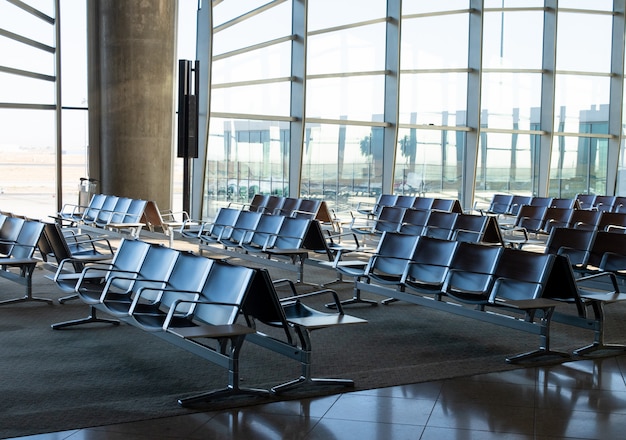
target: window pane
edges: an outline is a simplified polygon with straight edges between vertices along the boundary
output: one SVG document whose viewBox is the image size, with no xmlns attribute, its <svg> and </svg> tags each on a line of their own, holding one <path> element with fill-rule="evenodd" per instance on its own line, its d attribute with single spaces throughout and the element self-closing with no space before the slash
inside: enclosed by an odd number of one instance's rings
<svg viewBox="0 0 626 440">
<path fill-rule="evenodd" d="M 332 208 L 341 213 L 357 206 L 360 197 L 376 197 L 382 190 L 382 149 L 383 129 L 374 127 L 348 126 L 310 123 L 306 125 L 303 156 L 301 193 L 303 197 L 317 198 L 326 200 Z"/>
<path fill-rule="evenodd" d="M 482 94 L 481 104 L 482 108 L 481 123 L 490 128 L 519 129 L 530 130 L 532 124 L 539 124 L 541 97 L 541 74 L 496 72 L 498 73 L 483 73 Z"/>
<path fill-rule="evenodd" d="M 520 7 L 544 7 L 544 0 L 484 0 L 484 8 L 500 8 L 504 6 L 505 8 Z"/>
<path fill-rule="evenodd" d="M 436 1 L 410 0 L 411 1 L 405 0 L 402 3 L 402 14 L 411 14 L 433 12 L 465 9 L 469 8 L 469 0 L 440 0 Z"/>
<path fill-rule="evenodd" d="M 289 123 L 270 121 L 229 120 L 211 118 L 207 159 L 207 173 L 206 190 L 208 199 L 205 205 L 205 217 L 213 217 L 219 208 L 231 202 L 246 203 L 257 193 L 283 195 L 288 193 L 289 135 Z"/>
<path fill-rule="evenodd" d="M 267 0 L 254 0 L 240 1 L 226 0 L 228 1 L 217 2 L 212 11 L 213 17 L 213 25 L 218 26 L 226 22 L 245 14 L 246 13 L 264 5 L 267 4 Z"/>
<path fill-rule="evenodd" d="M 239 55 L 217 60 L 212 63 L 212 83 L 217 84 L 258 79 L 264 79 L 290 76 L 291 72 L 291 67 L 290 63 L 291 55 L 291 44 L 287 42 L 269 47 L 244 53 Z"/>
<path fill-rule="evenodd" d="M 522 194 L 532 194 L 536 193 L 537 168 L 539 137 L 535 135 L 507 133 L 483 133 L 481 136 L 478 156 L 476 190 L 484 192 L 512 192 Z"/>
<path fill-rule="evenodd" d="M 88 114 L 87 110 L 64 110 L 62 114 L 63 145 L 62 156 L 62 193 L 64 203 L 77 203 L 77 190 L 79 183 L 81 177 L 88 177 L 88 159 L 87 155 L 88 137 Z"/>
<path fill-rule="evenodd" d="M 5 1 L 0 3 L 0 28 L 43 44 L 50 46 L 54 46 L 54 26 L 50 23 L 39 18 Z M 48 16 L 54 18 L 52 8 L 43 12 Z M 47 1 L 43 2 L 51 6 L 51 2 Z"/>
<path fill-rule="evenodd" d="M 463 132 L 432 130 L 402 129 L 399 133 L 399 138 L 396 155 L 396 163 L 394 181 L 394 193 L 412 195 L 428 195 L 433 197 L 450 198 L 458 198 L 461 190 L 461 183 L 463 155 L 465 136 Z"/>
<path fill-rule="evenodd" d="M 612 11 L 613 7 L 613 0 L 594 0 L 592 3 L 588 0 L 559 0 L 559 7 L 562 8 L 585 9 L 594 10 Z"/>
<path fill-rule="evenodd" d="M 607 147 L 609 142 L 605 139 L 585 138 L 559 136 L 554 138 L 550 171 L 550 194 L 562 197 L 571 197 L 579 193 L 606 194 Z"/>
<path fill-rule="evenodd" d="M 55 101 L 55 86 L 54 82 L 47 81 L 7 74 L 0 72 L 0 84 L 3 84 L 0 88 L 0 102 L 31 104 L 41 104 L 54 105 Z"/>
<path fill-rule="evenodd" d="M 211 96 L 211 112 L 217 112 L 237 113 L 282 116 L 289 116 L 289 107 L 290 85 L 289 81 L 282 83 L 274 83 L 255 85 L 212 89 Z"/>
<path fill-rule="evenodd" d="M 366 121 L 382 121 L 384 101 L 384 76 L 369 76 L 307 80 L 307 117 L 314 118 L 348 119 Z"/>
<path fill-rule="evenodd" d="M 54 76 L 54 54 L 0 36 L 0 65 L 35 73 Z"/>
<path fill-rule="evenodd" d="M 442 73 L 440 74 L 402 74 L 400 82 L 400 123 L 407 124 L 427 124 L 453 126 L 464 125 L 466 121 L 467 91 L 467 73 Z"/>
<path fill-rule="evenodd" d="M 216 55 L 274 39 L 286 36 L 291 34 L 291 2 L 286 2 L 225 29 L 214 34 L 213 45 L 213 54 Z M 221 4 L 242 3 L 249 7 L 249 2 L 240 2 L 226 1 Z"/>
<path fill-rule="evenodd" d="M 526 11 L 522 12 L 489 12 L 484 14 L 483 45 L 483 68 L 489 68 L 518 69 L 522 68 L 529 69 L 541 69 L 542 62 L 543 11 Z"/>
<path fill-rule="evenodd" d="M 309 75 L 315 74 L 380 70 L 385 69 L 385 27 L 384 23 L 359 27 L 331 33 L 311 36 L 308 40 L 307 51 L 307 71 Z"/>
<path fill-rule="evenodd" d="M 61 35 L 62 53 L 62 100 L 63 106 L 83 107 L 87 106 L 87 53 L 86 6 L 85 0 L 64 0 L 61 4 L 62 30 Z"/>
<path fill-rule="evenodd" d="M 557 75 L 556 81 L 555 112 L 555 131 L 573 133 L 584 132 L 583 123 L 591 123 L 595 121 L 608 121 L 608 108 L 610 84 L 610 78 L 572 75 Z"/>
<path fill-rule="evenodd" d="M 611 51 L 612 16 L 606 15 L 571 13 L 562 12 L 558 14 L 557 51 L 556 66 L 557 70 L 561 70 L 610 73 Z"/>
<path fill-rule="evenodd" d="M 383 17 L 386 15 L 386 0 L 316 0 L 308 3 L 308 30 L 313 31 L 353 23 L 361 22 Z"/>
<path fill-rule="evenodd" d="M 55 174 L 56 156 L 54 142 L 54 123 L 55 115 L 54 111 L 38 110 L 28 110 L 0 109 L 0 151 L 3 159 L 0 163 L 0 171 L 2 178 L 0 185 L 0 204 L 4 210 L 36 218 L 45 218 L 56 210 L 55 187 Z"/>
<path fill-rule="evenodd" d="M 467 13 L 459 14 L 416 18 L 403 20 L 401 40 L 401 70 L 415 69 L 468 68 L 468 51 L 469 17 Z"/>
</svg>

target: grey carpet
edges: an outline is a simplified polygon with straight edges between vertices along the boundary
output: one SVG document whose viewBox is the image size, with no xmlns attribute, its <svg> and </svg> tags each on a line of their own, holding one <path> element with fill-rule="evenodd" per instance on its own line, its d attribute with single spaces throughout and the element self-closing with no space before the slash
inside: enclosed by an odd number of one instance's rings
<svg viewBox="0 0 626 440">
<path fill-rule="evenodd" d="M 175 401 L 180 397 L 225 386 L 228 381 L 226 371 L 177 347 L 128 325 L 114 326 L 98 324 L 57 331 L 50 329 L 52 323 L 86 316 L 88 308 L 77 300 L 64 304 L 24 303 L 0 306 L 0 438 L 140 420 L 187 413 L 192 410 L 180 408 Z M 537 348 L 537 336 L 404 303 L 398 302 L 388 306 L 349 306 L 346 312 L 369 320 L 368 324 L 320 330 L 313 333 L 313 374 L 320 377 L 354 378 L 357 390 L 436 380 L 520 367 L 505 364 L 505 356 Z M 295 362 L 247 343 L 241 355 L 241 386 L 268 388 L 299 376 L 301 367 Z M 553 328 L 552 347 L 569 351 L 592 341 L 592 333 L 555 324 Z M 624 307 L 616 303 L 608 308 L 610 337 L 622 341 L 626 339 L 626 328 L 616 316 L 624 313 Z M 61 296 L 55 285 L 43 277 L 44 271 L 36 270 L 35 295 L 53 298 Z M 346 391 L 342 388 L 330 387 L 315 389 L 307 388 L 285 394 L 283 400 Z M 0 300 L 21 296 L 24 288 L 0 278 Z M 202 409 L 212 410 L 260 402 L 256 399 L 235 399 L 222 401 Z M 328 279 L 333 275 L 325 271 L 307 268 L 307 280 Z M 344 299 L 351 296 L 351 284 L 334 285 Z M 279 277 L 290 274 L 274 270 L 272 275 Z"/>
</svg>

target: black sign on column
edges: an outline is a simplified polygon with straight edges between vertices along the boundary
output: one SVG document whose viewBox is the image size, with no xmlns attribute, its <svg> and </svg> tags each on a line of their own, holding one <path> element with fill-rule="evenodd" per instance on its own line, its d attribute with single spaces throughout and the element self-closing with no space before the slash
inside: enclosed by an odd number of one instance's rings
<svg viewBox="0 0 626 440">
<path fill-rule="evenodd" d="M 198 158 L 198 100 L 199 78 L 199 61 L 179 60 L 179 82 L 178 105 L 178 157 L 183 158 Z"/>
</svg>

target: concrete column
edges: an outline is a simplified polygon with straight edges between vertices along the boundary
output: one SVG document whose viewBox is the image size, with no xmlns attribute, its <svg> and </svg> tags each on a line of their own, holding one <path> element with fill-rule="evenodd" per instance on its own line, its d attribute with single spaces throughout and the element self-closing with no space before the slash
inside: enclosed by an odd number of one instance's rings
<svg viewBox="0 0 626 440">
<path fill-rule="evenodd" d="M 174 92 L 177 2 L 170 0 L 88 0 L 90 149 L 89 156 L 89 176 L 99 180 L 98 192 L 156 201 L 160 209 L 171 208 L 173 149 Z"/>
</svg>

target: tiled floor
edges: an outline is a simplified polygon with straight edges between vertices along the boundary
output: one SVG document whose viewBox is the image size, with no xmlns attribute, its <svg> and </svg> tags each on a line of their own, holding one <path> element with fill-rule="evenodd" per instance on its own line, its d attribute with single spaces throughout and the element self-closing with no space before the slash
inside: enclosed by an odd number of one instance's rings
<svg viewBox="0 0 626 440">
<path fill-rule="evenodd" d="M 593 360 L 582 360 L 549 367 L 536 367 L 450 380 L 349 393 L 301 401 L 277 402 L 230 411 L 192 414 L 185 416 L 23 437 L 30 440 L 205 439 L 355 439 L 363 440 L 376 439 L 388 440 L 405 439 L 496 439 L 500 440 L 535 439 L 623 439 L 626 435 L 626 355 Z"/>
</svg>

